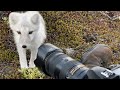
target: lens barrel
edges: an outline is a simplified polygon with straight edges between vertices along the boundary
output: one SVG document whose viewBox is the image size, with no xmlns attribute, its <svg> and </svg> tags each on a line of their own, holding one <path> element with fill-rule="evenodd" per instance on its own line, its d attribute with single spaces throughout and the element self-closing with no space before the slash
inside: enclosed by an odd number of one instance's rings
<svg viewBox="0 0 120 90">
<path fill-rule="evenodd" d="M 43 45 L 39 47 L 38 52 L 37 59 L 35 60 L 35 64 L 38 68 L 42 68 L 42 69 L 44 73 L 57 79 L 81 79 L 86 78 L 86 74 L 89 69 L 90 68 L 85 67 L 85 65 L 84 65 L 78 61 L 73 59 L 67 55 L 63 53 L 63 51 L 59 48 L 49 43 L 47 43 L 43 44 Z"/>
</svg>

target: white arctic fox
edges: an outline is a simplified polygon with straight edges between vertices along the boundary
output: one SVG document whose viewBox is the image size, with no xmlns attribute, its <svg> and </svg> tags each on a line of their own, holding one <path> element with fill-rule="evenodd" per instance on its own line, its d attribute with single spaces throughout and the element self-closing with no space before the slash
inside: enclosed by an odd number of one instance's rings
<svg viewBox="0 0 120 90">
<path fill-rule="evenodd" d="M 46 38 L 46 31 L 45 22 L 43 18 L 38 11 L 26 11 L 28 12 L 21 13 L 15 12 L 11 12 L 9 15 L 9 24 L 12 31 L 13 31 L 15 43 L 16 43 L 18 54 L 19 52 L 19 56 L 20 64 L 21 68 L 28 68 L 26 56 L 26 51 L 28 48 L 31 52 L 31 55 L 29 63 L 29 67 L 31 68 L 35 67 L 34 60 L 36 59 L 38 51 L 38 49 L 41 45 L 42 44 L 43 44 Z"/>
</svg>

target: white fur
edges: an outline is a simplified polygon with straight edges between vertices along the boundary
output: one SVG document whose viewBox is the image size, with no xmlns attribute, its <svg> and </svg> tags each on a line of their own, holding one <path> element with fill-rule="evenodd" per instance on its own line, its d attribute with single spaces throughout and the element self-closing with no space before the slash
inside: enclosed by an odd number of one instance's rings
<svg viewBox="0 0 120 90">
<path fill-rule="evenodd" d="M 36 59 L 37 55 L 38 49 L 41 45 L 42 44 L 43 44 L 46 38 L 46 32 L 45 23 L 43 18 L 40 14 L 39 12 L 35 11 L 28 11 L 24 13 L 12 12 L 9 14 L 9 23 L 10 27 L 13 32 L 14 36 L 14 38 L 17 48 L 19 55 L 20 64 L 21 68 L 28 68 L 26 57 L 26 49 L 30 49 L 29 50 L 31 51 L 31 56 L 29 64 L 30 69 L 31 68 L 35 67 L 34 60 Z M 28 47 L 25 49 L 26 48 L 22 48 L 23 45 L 25 45 Z M 28 33 L 31 31 L 33 31 L 33 33 L 31 34 Z M 16 31 L 18 31 L 22 34 L 17 34 L 19 33 Z"/>
</svg>

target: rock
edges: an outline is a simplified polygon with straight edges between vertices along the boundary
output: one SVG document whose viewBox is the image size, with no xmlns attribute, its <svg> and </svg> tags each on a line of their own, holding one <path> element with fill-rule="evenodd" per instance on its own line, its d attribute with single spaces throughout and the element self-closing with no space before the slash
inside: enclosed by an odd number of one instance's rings
<svg viewBox="0 0 120 90">
<path fill-rule="evenodd" d="M 92 42 L 97 40 L 97 36 L 93 34 L 86 34 L 88 35 L 84 35 L 83 38 L 83 40 L 84 38 L 87 43 L 89 42 Z"/>
<path fill-rule="evenodd" d="M 95 66 L 99 66 L 106 67 L 107 68 L 110 63 L 112 59 L 112 52 L 110 48 L 106 45 L 102 44 L 98 44 L 93 47 L 87 50 L 88 51 L 83 54 L 81 62 L 88 67 L 91 68 Z"/>
</svg>

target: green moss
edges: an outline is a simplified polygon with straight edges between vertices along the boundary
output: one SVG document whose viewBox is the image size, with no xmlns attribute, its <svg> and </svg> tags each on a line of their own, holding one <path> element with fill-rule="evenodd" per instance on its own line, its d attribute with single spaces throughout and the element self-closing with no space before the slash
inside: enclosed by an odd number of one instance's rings
<svg viewBox="0 0 120 90">
<path fill-rule="evenodd" d="M 48 42 L 50 42 L 58 46 L 63 48 L 64 46 L 64 48 L 67 47 L 75 47 L 82 43 L 83 39 L 82 38 L 82 30 L 83 28 L 78 21 L 76 16 L 79 16 L 74 13 L 65 11 L 57 12 L 47 11 L 49 12 L 41 12 L 41 13 L 45 19 L 46 21 L 47 28 L 48 38 Z"/>
<path fill-rule="evenodd" d="M 11 60 L 9 61 L 16 60 L 17 59 L 18 61 L 18 55 L 16 53 L 12 52 L 9 50 L 0 50 L 0 59 L 3 60 Z"/>
<path fill-rule="evenodd" d="M 38 68 L 30 68 L 28 69 L 23 69 L 19 70 L 21 73 L 21 77 L 24 79 L 43 79 L 45 76 L 43 73 L 38 70 Z"/>
</svg>

